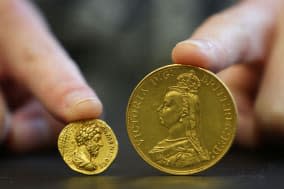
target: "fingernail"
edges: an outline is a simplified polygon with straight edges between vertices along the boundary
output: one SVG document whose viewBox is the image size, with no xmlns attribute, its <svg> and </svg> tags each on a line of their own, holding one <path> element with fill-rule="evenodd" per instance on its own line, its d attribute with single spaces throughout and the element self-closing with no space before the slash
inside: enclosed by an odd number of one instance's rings
<svg viewBox="0 0 284 189">
<path fill-rule="evenodd" d="M 201 66 L 214 72 L 220 70 L 223 66 L 224 68 L 225 60 L 221 59 L 222 56 L 219 55 L 220 49 L 216 44 L 209 40 L 203 39 L 190 39 L 181 42 L 176 45 L 182 47 L 179 49 L 187 49 L 183 51 L 185 52 L 185 53 L 189 51 L 190 48 L 194 48 L 190 50 L 195 50 L 195 57 L 197 53 L 196 52 L 200 53 L 199 54 L 199 61 L 201 61 L 197 64 L 200 66 L 200 62 L 204 61 L 202 62 L 206 63 Z"/>
<path fill-rule="evenodd" d="M 75 93 L 76 94 L 70 94 L 67 98 L 67 99 L 70 103 L 70 106 L 68 107 L 69 111 L 68 120 L 70 121 L 74 121 L 80 119 L 96 118 L 100 116 L 102 112 L 102 105 L 100 101 L 97 96 L 82 97 L 82 94 L 79 95 Z"/>
<path fill-rule="evenodd" d="M 208 50 L 213 48 L 213 44 L 208 41 L 209 40 L 199 39 L 188 39 L 190 40 L 186 40 L 179 43 L 176 45 L 184 45 L 182 44 L 191 45 L 197 47 L 204 50 Z"/>
</svg>

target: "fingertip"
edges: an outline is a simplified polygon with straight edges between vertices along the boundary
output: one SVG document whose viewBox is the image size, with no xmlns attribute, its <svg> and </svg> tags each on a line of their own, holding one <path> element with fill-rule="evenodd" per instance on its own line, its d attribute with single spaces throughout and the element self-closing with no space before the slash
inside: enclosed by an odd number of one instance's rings
<svg viewBox="0 0 284 189">
<path fill-rule="evenodd" d="M 66 114 L 66 121 L 70 122 L 83 119 L 98 118 L 101 116 L 103 109 L 103 108 L 102 104 L 98 98 L 94 96 L 95 97 L 86 97 L 79 99 L 75 100 L 67 109 Z"/>
<path fill-rule="evenodd" d="M 258 146 L 259 146 L 260 143 L 259 136 L 256 124 L 255 124 L 254 120 L 251 116 L 251 114 L 247 115 L 242 114 L 244 115 L 240 116 L 239 116 L 237 133 L 236 134 L 236 144 L 246 148 L 254 148 Z"/>
<path fill-rule="evenodd" d="M 38 150 L 54 146 L 56 143 L 57 137 L 59 133 L 63 127 L 63 124 L 54 119 L 44 108 L 38 101 L 34 100 L 28 103 L 24 106 L 17 110 L 11 117 L 11 127 L 8 135 L 6 144 L 11 151 L 16 153 L 20 153 L 29 152 L 33 150 Z"/>
<path fill-rule="evenodd" d="M 9 128 L 10 122 L 10 116 L 7 114 L 3 115 L 0 115 L 0 124 L 1 122 L 0 127 L 0 143 L 1 143 L 6 140 L 7 137 L 9 132 L 10 126 Z"/>
<path fill-rule="evenodd" d="M 61 85 L 54 86 L 52 94 L 46 91 L 42 97 L 41 101 L 45 103 L 45 107 L 59 120 L 65 123 L 71 122 L 73 121 L 86 119 L 97 118 L 102 114 L 103 108 L 102 104 L 93 89 L 88 86 L 85 82 L 82 82 L 75 80 L 73 82 L 69 81 L 65 82 L 64 84 L 63 80 Z"/>
<path fill-rule="evenodd" d="M 10 124 L 10 113 L 7 108 L 5 104 L 4 100 L 2 96 L 2 94 L 0 94 L 0 143 L 1 143 L 7 139 L 5 138 L 7 138 L 10 127 L 9 128 Z"/>
<path fill-rule="evenodd" d="M 172 53 L 172 59 L 174 62 L 175 63 L 180 64 L 191 65 L 205 68 L 209 68 L 209 61 L 207 56 L 203 51 L 201 46 L 203 45 L 201 44 L 203 43 L 192 40 L 187 40 L 179 43 L 173 48 Z"/>
<path fill-rule="evenodd" d="M 19 153 L 28 152 L 39 148 L 40 147 L 45 146 L 48 144 L 49 136 L 48 127 L 44 121 L 42 120 L 24 120 L 24 118 L 15 118 L 12 123 L 11 125 L 12 125 L 11 129 L 9 133 L 7 144 L 10 150 L 14 152 Z"/>
<path fill-rule="evenodd" d="M 28 104 L 24 107 L 16 112 L 13 116 L 11 123 L 11 128 L 8 135 L 7 144 L 10 150 L 16 153 L 23 153 L 41 149 L 54 146 L 58 135 L 64 125 L 56 120 L 44 109 L 42 105 L 36 101 Z M 73 104 L 67 107 L 63 113 L 65 117 L 65 121 L 69 122 L 82 119 L 95 118 L 100 116 L 102 111 L 102 105 L 98 98 L 94 97 L 86 98 L 81 99 L 73 95 Z"/>
<path fill-rule="evenodd" d="M 284 110 L 282 105 L 279 101 L 277 102 L 271 99 L 269 102 L 265 102 L 257 100 L 255 106 L 255 112 L 256 118 L 258 121 L 258 123 L 262 130 L 263 131 L 267 133 L 279 133 L 284 134 L 284 119 L 283 114 L 284 116 Z"/>
</svg>

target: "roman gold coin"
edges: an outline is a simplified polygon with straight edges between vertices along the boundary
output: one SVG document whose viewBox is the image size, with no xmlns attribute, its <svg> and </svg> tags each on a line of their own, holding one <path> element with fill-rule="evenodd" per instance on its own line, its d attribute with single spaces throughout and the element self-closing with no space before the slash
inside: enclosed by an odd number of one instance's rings
<svg viewBox="0 0 284 189">
<path fill-rule="evenodd" d="M 231 94 L 223 82 L 214 74 L 204 69 L 191 66 L 173 64 L 159 68 L 146 76 L 135 88 L 129 100 L 127 109 L 126 118 L 127 129 L 130 140 L 139 155 L 148 163 L 159 170 L 170 174 L 181 175 L 193 174 L 205 170 L 214 165 L 221 159 L 230 148 L 236 132 L 237 113 L 235 103 Z"/>
<path fill-rule="evenodd" d="M 61 132 L 58 139 L 58 149 L 63 159 L 68 166 L 73 170 L 84 174 L 91 175 L 98 174 L 102 172 L 107 169 L 114 160 L 117 154 L 118 150 L 118 143 L 115 135 L 112 130 L 104 121 L 97 119 L 92 119 L 90 120 L 85 120 L 73 122 L 67 125 Z"/>
</svg>

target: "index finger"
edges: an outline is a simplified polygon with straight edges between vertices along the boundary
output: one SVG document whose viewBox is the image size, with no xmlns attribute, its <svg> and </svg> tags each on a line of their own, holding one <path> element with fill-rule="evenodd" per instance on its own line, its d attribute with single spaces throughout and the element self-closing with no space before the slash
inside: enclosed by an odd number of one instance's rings
<svg viewBox="0 0 284 189">
<path fill-rule="evenodd" d="M 101 103 L 93 90 L 89 87 L 71 58 L 66 53 L 53 37 L 47 28 L 43 20 L 32 5 L 28 1 L 22 0 L 4 0 L 0 2 L 0 10 L 1 14 L 0 21 L 2 25 L 0 29 L 0 42 L 1 52 L 5 57 L 6 63 L 4 66 L 5 71 L 11 76 L 19 81 L 29 88 L 33 93 L 51 112 L 64 121 L 71 121 L 79 119 L 92 118 L 98 117 L 102 111 L 102 107 Z"/>
<path fill-rule="evenodd" d="M 194 65 L 214 70 L 219 70 L 230 65 L 241 62 L 245 62 L 260 61 L 266 58 L 269 45 L 272 37 L 276 14 L 278 13 L 278 6 L 281 2 L 281 0 L 267 1 L 252 1 L 243 1 L 229 9 L 222 12 L 211 17 L 202 25 L 198 28 L 191 38 L 181 42 L 176 45 L 172 52 L 172 58 L 175 63 Z"/>
</svg>

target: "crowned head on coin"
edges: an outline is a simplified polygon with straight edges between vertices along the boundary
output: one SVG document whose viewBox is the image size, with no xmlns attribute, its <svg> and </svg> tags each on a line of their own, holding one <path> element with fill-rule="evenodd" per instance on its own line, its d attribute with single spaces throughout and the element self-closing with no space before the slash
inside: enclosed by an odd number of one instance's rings
<svg viewBox="0 0 284 189">
<path fill-rule="evenodd" d="M 157 112 L 158 110 L 159 117 L 161 124 L 172 131 L 174 131 L 174 126 L 178 124 L 181 125 L 189 124 L 191 117 L 196 117 L 199 115 L 194 115 L 198 112 L 195 109 L 199 102 L 198 95 L 198 91 L 201 84 L 200 80 L 193 70 L 189 72 L 183 73 L 177 76 L 177 80 L 176 85 L 169 87 L 163 99 L 162 104 L 158 107 Z M 179 134 L 184 136 L 185 132 Z"/>
</svg>

